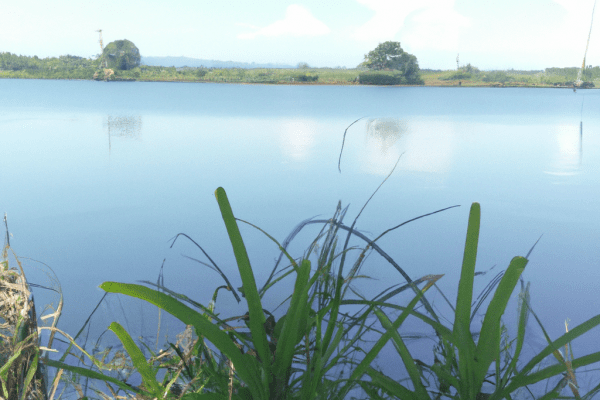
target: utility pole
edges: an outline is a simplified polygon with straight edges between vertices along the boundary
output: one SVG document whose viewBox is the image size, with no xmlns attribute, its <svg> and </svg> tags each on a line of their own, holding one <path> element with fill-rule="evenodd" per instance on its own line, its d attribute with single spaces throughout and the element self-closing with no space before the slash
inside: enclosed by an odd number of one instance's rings
<svg viewBox="0 0 600 400">
<path fill-rule="evenodd" d="M 458 70 L 460 69 L 459 64 L 459 54 L 457 54 L 456 60 L 457 66 L 457 70 Z"/>
<path fill-rule="evenodd" d="M 99 32 L 99 43 L 101 48 L 101 52 L 100 59 L 101 57 L 100 67 L 104 66 L 105 69 L 107 66 L 105 58 L 104 60 L 103 51 L 103 47 L 102 30 L 100 29 L 95 31 L 98 32 Z"/>
</svg>

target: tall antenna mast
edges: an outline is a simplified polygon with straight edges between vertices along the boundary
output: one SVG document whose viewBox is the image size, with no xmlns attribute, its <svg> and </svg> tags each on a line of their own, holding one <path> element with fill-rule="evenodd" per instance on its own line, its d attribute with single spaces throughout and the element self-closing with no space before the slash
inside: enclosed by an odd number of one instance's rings
<svg viewBox="0 0 600 400">
<path fill-rule="evenodd" d="M 100 59 L 101 57 L 100 67 L 104 66 L 105 68 L 107 67 L 106 62 L 106 61 L 103 56 L 103 50 L 104 52 L 103 45 L 102 30 L 100 29 L 95 31 L 98 32 L 99 32 L 99 43 L 101 48 L 101 52 Z"/>
<path fill-rule="evenodd" d="M 589 43 L 591 35 L 593 24 L 593 20 L 596 3 L 596 0 L 595 0 L 592 12 L 592 15 L 590 28 L 586 45 L 586 49 L 584 55 L 582 66 L 578 74 L 576 82 L 576 85 L 579 86 L 582 84 L 582 79 L 583 70 L 585 69 L 587 52 L 589 47 Z"/>
</svg>

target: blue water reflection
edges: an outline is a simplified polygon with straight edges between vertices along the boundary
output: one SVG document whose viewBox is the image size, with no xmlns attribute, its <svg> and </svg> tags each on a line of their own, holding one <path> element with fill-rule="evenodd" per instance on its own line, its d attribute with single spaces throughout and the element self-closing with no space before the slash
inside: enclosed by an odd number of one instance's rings
<svg viewBox="0 0 600 400">
<path fill-rule="evenodd" d="M 532 303 L 553 338 L 563 334 L 565 317 L 575 326 L 595 314 L 598 294 L 600 247 L 596 244 L 599 230 L 600 91 L 546 89 L 400 88 L 323 86 L 291 86 L 0 80 L 0 212 L 7 212 L 17 253 L 44 261 L 54 268 L 65 292 L 65 313 L 61 323 L 67 332 L 77 330 L 103 293 L 96 287 L 105 280 L 155 280 L 165 257 L 165 284 L 207 305 L 220 277 L 180 254 L 201 257 L 194 246 L 182 242 L 169 250 L 170 238 L 183 231 L 200 243 L 237 285 L 238 281 L 233 258 L 213 194 L 218 185 L 226 188 L 237 217 L 252 221 L 281 241 L 300 220 L 319 214 L 328 218 L 339 200 L 351 204 L 348 218 L 353 218 L 400 157 L 397 168 L 360 217 L 357 227 L 371 237 L 410 218 L 458 203 L 463 206 L 416 222 L 383 238 L 380 244 L 414 279 L 427 274 L 446 274 L 438 284 L 453 300 L 460 267 L 469 205 L 476 200 L 483 205 L 478 270 L 505 268 L 514 255 L 524 255 L 543 233 L 524 275 L 532 284 Z M 259 282 L 267 277 L 278 249 L 257 230 L 241 227 Z M 402 280 L 395 271 L 374 254 L 364 272 L 377 280 L 365 281 L 362 289 L 367 296 Z M 268 309 L 276 307 L 286 296 L 285 284 L 266 299 Z M 339 174 L 337 166 L 343 133 L 347 126 L 359 117 L 366 117 L 348 129 Z M 300 256 L 315 231 L 308 231 L 291 250 Z M 243 308 L 225 295 L 218 306 L 238 312 Z M 432 302 L 442 304 L 441 296 L 431 293 Z M 593 343 L 582 341 L 580 354 Z M 489 282 L 481 278 L 479 290 Z"/>
</svg>

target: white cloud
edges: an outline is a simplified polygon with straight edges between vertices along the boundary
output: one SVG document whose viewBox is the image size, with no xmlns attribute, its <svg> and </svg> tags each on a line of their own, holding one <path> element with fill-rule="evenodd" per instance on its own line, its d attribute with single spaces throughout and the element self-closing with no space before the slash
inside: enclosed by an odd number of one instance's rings
<svg viewBox="0 0 600 400">
<path fill-rule="evenodd" d="M 411 13 L 427 5 L 428 1 L 412 0 L 400 2 L 393 0 L 357 0 L 357 2 L 364 5 L 374 11 L 375 15 L 366 23 L 355 30 L 353 37 L 358 40 L 365 41 L 384 41 L 391 40 L 399 31 L 403 27 L 406 17 Z"/>
<path fill-rule="evenodd" d="M 565 9 L 566 13 L 565 17 L 561 26 L 556 27 L 553 32 L 554 38 L 552 45 L 556 45 L 557 41 L 563 47 L 573 47 L 573 43 L 582 43 L 588 36 L 592 16 L 591 13 L 594 4 L 594 0 L 554 0 L 555 3 L 560 5 Z M 596 33 L 592 31 L 592 36 Z M 546 42 L 550 44 L 551 40 Z"/>
<path fill-rule="evenodd" d="M 580 14 L 581 17 L 589 13 L 593 4 L 593 0 L 554 0 L 554 2 L 560 5 L 568 11 L 569 13 Z"/>
<path fill-rule="evenodd" d="M 415 14 L 411 21 L 416 23 L 416 28 L 411 30 L 407 36 L 403 36 L 402 40 L 411 42 L 411 48 L 420 47 L 447 48 L 449 46 L 455 46 L 461 28 L 469 26 L 469 19 L 461 15 L 454 10 L 454 0 L 409 0 L 401 2 L 394 0 L 358 0 L 356 1 L 375 11 L 375 15 L 367 22 L 355 30 L 354 39 L 365 41 L 383 41 L 392 40 L 400 31 L 404 27 L 410 14 Z"/>
<path fill-rule="evenodd" d="M 429 7 L 413 17 L 414 27 L 402 37 L 411 44 L 411 48 L 417 49 L 454 50 L 458 48 L 460 32 L 471 25 L 470 19 L 461 15 L 453 9 L 454 1 L 441 0 L 436 2 Z"/>
<path fill-rule="evenodd" d="M 275 22 L 263 28 L 255 28 L 255 32 L 251 32 L 239 34 L 237 38 L 244 39 L 253 39 L 259 36 L 273 37 L 286 35 L 298 37 L 301 36 L 316 36 L 328 34 L 330 30 L 327 25 L 315 18 L 307 9 L 300 5 L 292 4 L 287 9 L 284 19 Z M 245 25 L 251 28 L 251 25 Z"/>
</svg>

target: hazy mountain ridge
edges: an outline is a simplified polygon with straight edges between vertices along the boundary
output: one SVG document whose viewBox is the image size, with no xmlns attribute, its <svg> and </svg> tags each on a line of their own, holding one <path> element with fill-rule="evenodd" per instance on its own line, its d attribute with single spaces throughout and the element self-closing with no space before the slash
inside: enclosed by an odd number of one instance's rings
<svg viewBox="0 0 600 400">
<path fill-rule="evenodd" d="M 283 64 L 267 63 L 250 63 L 230 61 L 208 60 L 179 56 L 181 57 L 174 57 L 169 56 L 165 57 L 141 57 L 141 65 L 172 67 L 200 67 L 202 66 L 210 68 L 244 68 L 248 69 L 253 68 L 296 68 L 295 66 Z"/>
</svg>

